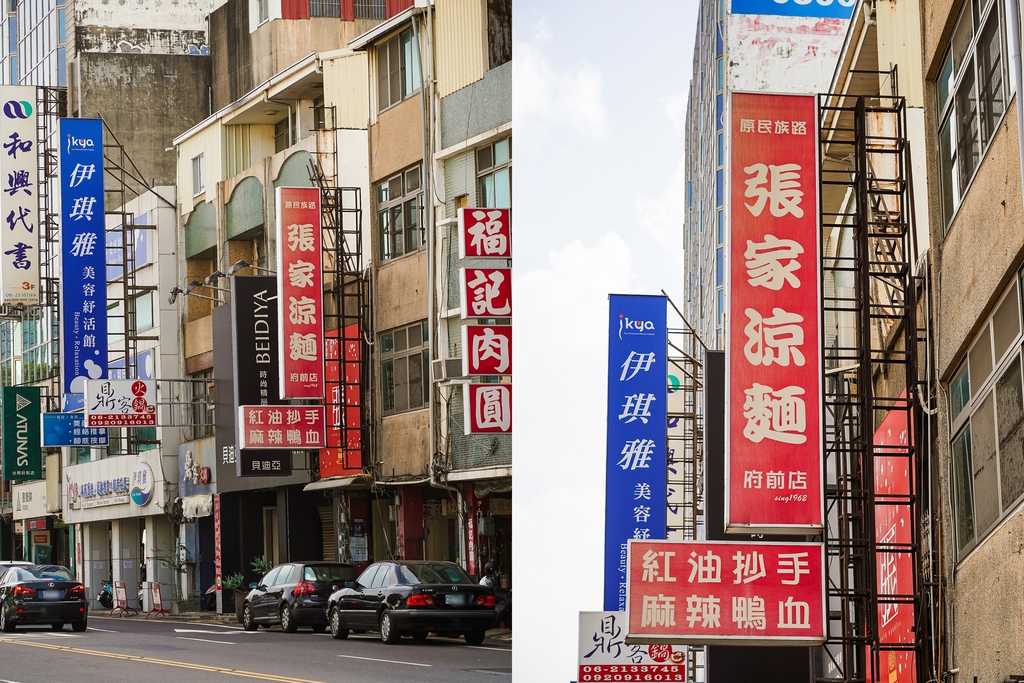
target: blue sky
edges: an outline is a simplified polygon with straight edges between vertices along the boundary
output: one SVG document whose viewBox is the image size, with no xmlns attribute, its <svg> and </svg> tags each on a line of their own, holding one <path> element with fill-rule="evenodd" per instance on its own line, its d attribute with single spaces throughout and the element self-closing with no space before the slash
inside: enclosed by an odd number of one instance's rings
<svg viewBox="0 0 1024 683">
<path fill-rule="evenodd" d="M 516 621 L 513 668 L 516 681 L 567 681 L 575 679 L 578 611 L 602 610 L 607 315 L 609 293 L 666 293 L 682 308 L 685 115 L 698 7 L 698 0 L 655 1 L 642 3 L 517 0 L 514 7 L 513 137 L 514 351 L 514 598 Z"/>
</svg>

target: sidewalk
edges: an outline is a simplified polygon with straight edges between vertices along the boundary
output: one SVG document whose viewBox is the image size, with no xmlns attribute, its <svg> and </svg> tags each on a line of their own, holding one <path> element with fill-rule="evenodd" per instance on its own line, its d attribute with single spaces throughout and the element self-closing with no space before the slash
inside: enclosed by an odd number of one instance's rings
<svg viewBox="0 0 1024 683">
<path fill-rule="evenodd" d="M 234 612 L 220 614 L 210 611 L 197 611 L 195 612 L 184 612 L 176 614 L 153 614 L 149 619 L 167 619 L 198 623 L 213 623 L 229 625 L 240 625 Z M 487 639 L 512 645 L 512 630 L 503 628 L 495 628 L 487 631 Z M 111 610 L 101 608 L 97 609 L 93 608 L 89 612 L 90 617 L 97 617 L 118 616 L 117 611 L 111 616 Z M 128 619 L 146 619 L 146 613 L 140 610 L 138 614 L 127 613 L 122 617 Z"/>
</svg>

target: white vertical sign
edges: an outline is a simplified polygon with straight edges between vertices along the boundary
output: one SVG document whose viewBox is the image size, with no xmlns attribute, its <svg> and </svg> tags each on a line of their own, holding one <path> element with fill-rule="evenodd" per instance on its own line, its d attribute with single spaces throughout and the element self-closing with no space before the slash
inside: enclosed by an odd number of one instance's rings
<svg viewBox="0 0 1024 683">
<path fill-rule="evenodd" d="M 39 212 L 36 86 L 1 86 L 0 91 L 0 178 L 2 185 L 0 193 L 0 216 L 2 220 L 0 232 L 0 304 L 39 304 L 39 255 L 38 218 Z"/>
</svg>

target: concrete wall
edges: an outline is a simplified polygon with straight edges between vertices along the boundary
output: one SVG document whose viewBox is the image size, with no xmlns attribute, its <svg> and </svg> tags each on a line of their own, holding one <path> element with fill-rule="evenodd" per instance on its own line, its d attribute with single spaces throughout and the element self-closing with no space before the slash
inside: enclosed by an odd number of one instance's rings
<svg viewBox="0 0 1024 683">
<path fill-rule="evenodd" d="M 445 149 L 459 142 L 482 134 L 512 121 L 512 62 L 507 63 L 487 72 L 482 79 L 441 99 L 441 139 L 440 148 Z"/>
<path fill-rule="evenodd" d="M 427 311 L 426 288 L 426 251 L 421 249 L 412 254 L 395 259 L 379 267 L 374 295 L 376 303 L 375 310 L 375 325 L 378 330 L 383 331 L 424 319 Z"/>
<path fill-rule="evenodd" d="M 377 455 L 377 459 L 383 461 L 380 472 L 384 478 L 407 476 L 428 476 L 428 461 L 429 411 L 425 408 L 383 418 L 381 425 L 380 451 Z"/>
<path fill-rule="evenodd" d="M 71 104 L 71 110 L 79 109 L 81 117 L 102 117 L 147 181 L 157 185 L 174 185 L 176 180 L 176 159 L 173 152 L 166 152 L 174 137 L 200 121 L 209 114 L 209 74 L 207 58 L 201 57 L 158 55 L 80 53 L 77 65 L 79 90 L 80 100 Z"/>
<path fill-rule="evenodd" d="M 376 123 L 370 127 L 370 178 L 372 183 L 423 159 L 422 139 L 421 110 L 420 98 L 417 94 L 379 114 Z"/>
</svg>

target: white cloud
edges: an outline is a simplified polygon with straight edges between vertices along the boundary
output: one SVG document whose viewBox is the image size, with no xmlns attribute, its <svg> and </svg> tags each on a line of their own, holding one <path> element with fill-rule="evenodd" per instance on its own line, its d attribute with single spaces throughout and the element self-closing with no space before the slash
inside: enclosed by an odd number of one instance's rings
<svg viewBox="0 0 1024 683">
<path fill-rule="evenodd" d="M 514 275 L 515 310 L 527 312 L 515 322 L 514 410 L 515 420 L 515 570 L 517 585 L 531 587 L 515 593 L 516 627 L 513 669 L 517 680 L 573 680 L 579 611 L 602 610 L 604 499 L 606 385 L 608 293 L 635 292 L 637 280 L 630 246 L 618 234 L 605 231 L 587 245 L 578 240 L 548 254 L 544 268 Z"/>
<path fill-rule="evenodd" d="M 658 245 L 665 247 L 668 255 L 680 273 L 684 264 L 683 251 L 683 237 L 686 203 L 685 160 L 680 153 L 679 162 L 667 180 L 659 196 L 652 196 L 642 191 L 633 192 L 632 197 L 635 219 L 638 228 L 651 234 Z"/>
<path fill-rule="evenodd" d="M 686 125 L 686 118 L 688 99 L 688 92 L 683 92 L 672 97 L 663 99 L 664 105 L 663 111 L 672 123 L 676 133 L 685 133 Z"/>
<path fill-rule="evenodd" d="M 558 63 L 557 67 L 553 66 L 552 60 L 544 51 L 544 46 L 550 44 L 553 37 L 545 23 L 539 22 L 532 42 L 516 42 L 513 47 L 515 58 L 513 114 L 517 128 L 521 131 L 524 124 L 543 122 L 559 124 L 593 138 L 605 138 L 609 131 L 609 121 L 603 98 L 603 77 L 601 72 L 588 63 Z"/>
</svg>

